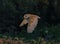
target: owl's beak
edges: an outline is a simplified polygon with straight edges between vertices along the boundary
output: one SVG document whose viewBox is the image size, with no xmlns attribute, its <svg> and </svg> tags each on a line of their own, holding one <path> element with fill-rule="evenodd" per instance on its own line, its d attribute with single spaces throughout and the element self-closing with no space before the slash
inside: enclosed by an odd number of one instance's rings
<svg viewBox="0 0 60 44">
<path fill-rule="evenodd" d="M 19 26 L 20 27 L 28 23 L 26 19 L 25 18 Z"/>
</svg>

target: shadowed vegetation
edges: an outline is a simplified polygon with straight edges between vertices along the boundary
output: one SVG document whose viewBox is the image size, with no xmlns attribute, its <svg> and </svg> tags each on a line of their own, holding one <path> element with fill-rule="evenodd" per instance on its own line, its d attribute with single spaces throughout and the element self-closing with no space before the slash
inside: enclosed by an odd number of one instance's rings
<svg viewBox="0 0 60 44">
<path fill-rule="evenodd" d="M 38 38 L 39 37 L 43 38 L 47 41 L 50 41 L 55 40 L 55 42 L 59 42 L 60 40 L 60 0 L 24 0 L 26 1 L 22 0 L 0 0 L 0 38 L 2 38 L 2 36 L 11 36 L 14 40 L 14 37 L 18 37 L 18 38 L 22 37 L 25 38 L 25 42 L 27 40 L 32 40 L 33 39 L 34 40 Z M 41 17 L 41 18 L 38 23 L 38 25 L 34 31 L 34 32 L 30 34 L 26 32 L 26 26 L 28 25 L 22 26 L 24 27 L 19 27 L 19 25 L 23 19 L 23 15 L 26 13 L 30 13 L 35 14 Z M 40 42 L 35 43 L 37 44 Z"/>
</svg>

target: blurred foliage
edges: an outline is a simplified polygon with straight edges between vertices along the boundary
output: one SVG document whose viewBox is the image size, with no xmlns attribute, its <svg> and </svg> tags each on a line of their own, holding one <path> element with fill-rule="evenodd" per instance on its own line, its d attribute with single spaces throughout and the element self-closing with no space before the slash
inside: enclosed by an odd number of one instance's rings
<svg viewBox="0 0 60 44">
<path fill-rule="evenodd" d="M 35 39 L 39 36 L 43 37 L 47 39 L 52 39 L 53 37 L 53 39 L 57 37 L 58 38 L 60 38 L 60 34 L 59 36 L 60 32 L 60 29 L 59 31 L 60 27 L 60 0 L 0 0 L 0 32 L 1 34 L 9 36 L 10 35 L 13 37 L 17 36 L 20 37 L 24 37 L 28 39 L 33 39 L 31 38 Z M 20 27 L 19 26 L 19 25 L 23 18 L 23 15 L 26 13 L 32 13 L 40 16 L 42 18 L 39 20 L 39 24 L 38 25 L 32 34 L 28 34 L 26 31 L 26 26 Z"/>
</svg>

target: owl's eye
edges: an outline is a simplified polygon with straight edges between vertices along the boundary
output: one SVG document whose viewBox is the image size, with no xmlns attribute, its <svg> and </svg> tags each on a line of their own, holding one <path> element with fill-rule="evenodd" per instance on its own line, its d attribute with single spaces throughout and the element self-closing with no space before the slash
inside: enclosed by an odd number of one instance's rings
<svg viewBox="0 0 60 44">
<path fill-rule="evenodd" d="M 26 19 L 29 20 L 29 17 Z"/>
<path fill-rule="evenodd" d="M 28 18 L 30 16 L 25 15 L 24 18 Z"/>
<path fill-rule="evenodd" d="M 26 19 L 28 16 L 25 16 Z"/>
<path fill-rule="evenodd" d="M 25 15 L 24 18 L 28 20 L 29 20 L 29 16 Z"/>
</svg>

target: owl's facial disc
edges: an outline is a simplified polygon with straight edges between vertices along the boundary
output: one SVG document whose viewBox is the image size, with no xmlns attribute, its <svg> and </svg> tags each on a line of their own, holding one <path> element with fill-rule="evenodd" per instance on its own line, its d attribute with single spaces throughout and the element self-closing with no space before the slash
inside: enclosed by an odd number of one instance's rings
<svg viewBox="0 0 60 44">
<path fill-rule="evenodd" d="M 26 19 L 30 17 L 29 15 L 24 15 L 25 20 Z"/>
</svg>

